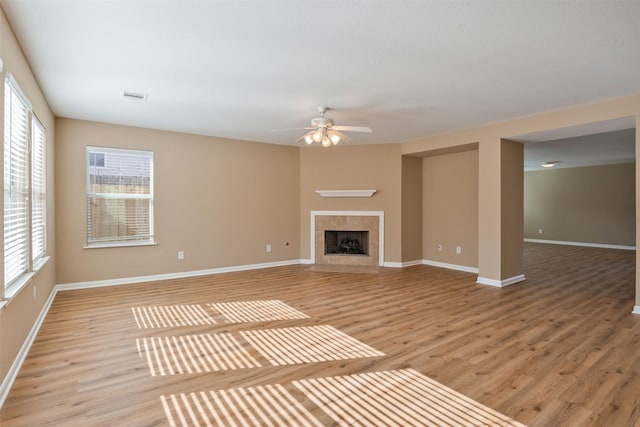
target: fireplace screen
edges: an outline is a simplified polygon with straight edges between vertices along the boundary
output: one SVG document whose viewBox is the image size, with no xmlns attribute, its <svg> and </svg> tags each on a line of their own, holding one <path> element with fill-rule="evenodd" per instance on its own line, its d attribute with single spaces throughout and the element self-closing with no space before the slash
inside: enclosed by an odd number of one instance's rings
<svg viewBox="0 0 640 427">
<path fill-rule="evenodd" d="M 325 230 L 325 255 L 369 255 L 369 231 L 345 231 Z"/>
</svg>

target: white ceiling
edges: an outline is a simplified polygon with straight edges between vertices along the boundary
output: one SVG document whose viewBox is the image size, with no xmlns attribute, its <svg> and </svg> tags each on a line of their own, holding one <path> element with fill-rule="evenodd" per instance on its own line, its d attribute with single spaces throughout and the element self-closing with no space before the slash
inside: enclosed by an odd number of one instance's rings
<svg viewBox="0 0 640 427">
<path fill-rule="evenodd" d="M 524 147 L 524 167 L 525 171 L 543 170 L 542 164 L 546 162 L 555 162 L 554 169 L 613 164 L 635 162 L 635 129 L 624 129 L 610 132 L 556 139 L 542 142 L 526 143 Z"/>
<path fill-rule="evenodd" d="M 635 162 L 635 117 L 623 117 L 615 119 L 590 123 L 586 123 L 582 125 L 555 129 L 509 137 L 509 139 L 520 142 L 524 144 L 524 165 L 525 171 L 543 170 L 542 163 L 555 162 L 554 169 Z"/>
<path fill-rule="evenodd" d="M 640 93 L 640 1 L 515 1 L 270 1 L 0 0 L 54 113 L 58 116 L 279 144 L 294 144 L 303 131 L 270 132 L 274 129 L 307 126 L 318 105 L 327 105 L 337 125 L 370 126 L 373 134 L 351 134 L 354 144 L 396 143 L 595 101 Z M 137 102 L 122 98 L 122 90 L 147 94 L 147 101 Z"/>
</svg>

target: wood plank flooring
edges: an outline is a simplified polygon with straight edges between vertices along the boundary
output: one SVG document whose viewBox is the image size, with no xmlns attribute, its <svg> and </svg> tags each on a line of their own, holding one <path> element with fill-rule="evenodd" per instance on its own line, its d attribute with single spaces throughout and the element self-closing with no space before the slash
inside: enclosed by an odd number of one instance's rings
<svg viewBox="0 0 640 427">
<path fill-rule="evenodd" d="M 59 292 L 0 413 L 1 427 L 50 425 L 63 426 L 119 426 L 192 425 L 194 418 L 215 425 L 231 422 L 234 398 L 260 424 L 260 408 L 273 406 L 274 425 L 337 425 L 340 411 L 351 417 L 364 409 L 353 406 L 358 393 L 344 391 L 382 376 L 396 393 L 395 400 L 436 405 L 418 390 L 432 390 L 433 396 L 466 399 L 486 417 L 464 418 L 462 406 L 445 401 L 433 414 L 404 414 L 402 407 L 391 414 L 384 405 L 389 389 L 364 400 L 380 422 L 367 421 L 367 414 L 358 414 L 363 425 L 483 425 L 574 426 L 640 426 L 640 316 L 631 314 L 635 291 L 635 253 L 631 251 L 525 244 L 526 281 L 503 289 L 474 284 L 476 275 L 425 266 L 380 270 L 379 274 L 314 271 L 307 266 L 292 266 L 161 282 Z M 333 400 L 320 396 L 318 386 L 331 384 Z M 300 346 L 299 341 L 320 343 L 325 353 Z M 418 375 L 420 387 L 393 378 Z M 346 355 L 342 340 L 358 350 Z M 207 405 L 222 408 L 220 413 L 211 412 Z M 161 366 L 165 375 L 150 375 Z"/>
</svg>

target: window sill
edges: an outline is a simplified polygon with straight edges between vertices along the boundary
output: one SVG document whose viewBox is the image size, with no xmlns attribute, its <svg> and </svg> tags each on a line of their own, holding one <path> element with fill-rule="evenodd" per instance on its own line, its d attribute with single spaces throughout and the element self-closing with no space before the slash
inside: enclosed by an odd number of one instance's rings
<svg viewBox="0 0 640 427">
<path fill-rule="evenodd" d="M 24 289 L 28 284 L 31 280 L 35 274 L 35 272 L 23 273 L 15 282 L 5 289 L 5 300 L 6 304 L 10 303 L 12 299 Z"/>
<path fill-rule="evenodd" d="M 36 272 L 40 270 L 50 259 L 52 257 L 48 256 L 42 256 L 38 261 L 34 263 L 33 268 L 34 272 Z"/>
<path fill-rule="evenodd" d="M 46 256 L 41 258 L 38 262 L 34 264 L 33 271 L 23 274 L 13 283 L 9 287 L 5 289 L 4 296 L 4 300 L 0 301 L 0 309 L 4 306 L 9 304 L 13 298 L 21 292 L 29 283 L 32 279 L 43 266 L 50 260 L 51 256 Z"/>
<path fill-rule="evenodd" d="M 144 242 L 127 242 L 129 243 L 120 242 L 108 243 L 92 244 L 84 246 L 84 249 L 94 249 L 111 248 L 128 247 L 151 246 L 155 246 L 158 244 L 154 241 L 150 242 L 146 241 Z"/>
</svg>

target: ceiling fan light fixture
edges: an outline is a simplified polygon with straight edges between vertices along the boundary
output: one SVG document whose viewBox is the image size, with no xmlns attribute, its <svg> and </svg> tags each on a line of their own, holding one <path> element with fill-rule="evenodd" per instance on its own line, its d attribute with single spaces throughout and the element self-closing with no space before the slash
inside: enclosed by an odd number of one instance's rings
<svg viewBox="0 0 640 427">
<path fill-rule="evenodd" d="M 276 129 L 272 131 L 285 131 L 298 129 L 307 131 L 307 133 L 299 137 L 296 142 L 303 141 L 309 145 L 315 143 L 319 143 L 324 147 L 330 147 L 341 142 L 350 142 L 351 139 L 340 131 L 351 132 L 361 132 L 372 133 L 371 129 L 367 127 L 346 125 L 334 126 L 333 119 L 325 117 L 325 113 L 330 109 L 327 107 L 318 107 L 321 117 L 312 118 L 310 127 L 298 128 Z"/>
</svg>

